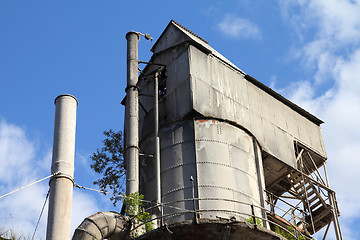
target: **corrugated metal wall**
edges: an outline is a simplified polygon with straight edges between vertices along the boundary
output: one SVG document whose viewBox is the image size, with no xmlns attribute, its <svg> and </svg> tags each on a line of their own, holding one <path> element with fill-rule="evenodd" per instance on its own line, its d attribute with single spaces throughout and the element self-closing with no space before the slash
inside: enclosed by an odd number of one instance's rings
<svg viewBox="0 0 360 240">
<path fill-rule="evenodd" d="M 243 74 L 227 66 L 217 58 L 206 54 L 191 45 L 189 48 L 190 70 L 193 100 L 194 98 L 193 107 L 196 111 L 205 116 L 210 116 L 230 121 L 240 125 L 251 132 L 257 139 L 260 143 L 263 149 L 280 160 L 291 166 L 296 168 L 294 144 L 295 140 L 301 142 L 322 156 L 326 157 L 325 149 L 323 144 L 320 127 L 307 119 L 286 105 L 245 79 Z"/>
<path fill-rule="evenodd" d="M 217 219 L 218 217 L 229 218 L 233 216 L 241 216 L 246 219 L 250 217 L 244 214 L 251 214 L 250 205 L 262 206 L 260 193 L 264 186 L 259 187 L 259 177 L 264 181 L 261 172 L 258 172 L 256 165 L 253 138 L 242 130 L 225 122 L 204 119 L 202 120 L 188 120 L 175 123 L 161 129 L 161 170 L 162 200 L 165 205 L 164 214 L 167 223 L 180 222 L 194 219 L 194 213 L 184 214 L 185 210 L 194 210 L 192 198 L 192 183 L 189 178 L 194 177 L 194 186 L 196 210 L 200 213 L 201 218 Z M 156 199 L 154 159 L 150 158 L 143 158 L 141 163 L 141 192 L 150 200 Z M 153 145 L 153 140 L 150 136 L 142 145 L 144 150 L 150 151 L 149 147 Z M 257 215 L 260 216 L 260 210 L 256 209 Z"/>
</svg>

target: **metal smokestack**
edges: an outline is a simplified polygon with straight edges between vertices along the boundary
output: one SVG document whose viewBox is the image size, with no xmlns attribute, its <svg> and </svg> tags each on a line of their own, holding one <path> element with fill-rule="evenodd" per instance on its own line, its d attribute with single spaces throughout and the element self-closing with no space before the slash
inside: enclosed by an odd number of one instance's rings
<svg viewBox="0 0 360 240">
<path fill-rule="evenodd" d="M 75 138 L 77 101 L 75 97 L 71 95 L 60 95 L 55 100 L 56 111 L 55 112 L 55 123 L 54 130 L 53 151 L 51 173 L 58 173 L 50 179 L 50 191 L 48 217 L 46 240 L 57 240 L 70 239 L 71 223 L 72 199 L 74 181 L 73 177 L 74 169 Z"/>
<path fill-rule="evenodd" d="M 137 85 L 138 79 L 138 43 L 140 38 L 139 33 L 131 31 L 126 34 L 127 44 L 127 81 L 126 94 L 125 117 L 125 144 L 125 152 L 126 174 L 126 194 L 134 193 L 139 191 L 139 148 L 138 125 L 138 89 Z"/>
</svg>

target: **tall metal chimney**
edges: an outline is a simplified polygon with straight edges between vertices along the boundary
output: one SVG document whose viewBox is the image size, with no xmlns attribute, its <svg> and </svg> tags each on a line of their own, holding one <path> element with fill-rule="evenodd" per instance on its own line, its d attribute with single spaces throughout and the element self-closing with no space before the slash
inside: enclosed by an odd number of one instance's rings
<svg viewBox="0 0 360 240">
<path fill-rule="evenodd" d="M 73 176 L 74 170 L 75 137 L 77 99 L 71 95 L 64 94 L 59 96 L 55 100 L 56 109 L 55 114 L 55 120 L 53 146 L 53 151 L 51 171 L 51 174 L 58 173 L 51 178 L 50 183 L 50 191 L 48 217 L 46 240 L 57 240 L 70 239 L 71 223 L 72 198 L 74 182 Z"/>
<path fill-rule="evenodd" d="M 125 152 L 126 174 L 126 194 L 134 193 L 139 191 L 139 147 L 138 124 L 139 117 L 138 116 L 138 89 L 137 85 L 138 79 L 138 43 L 140 38 L 139 33 L 133 31 L 126 34 L 127 44 L 127 81 L 126 94 L 125 117 L 125 144 Z"/>
</svg>

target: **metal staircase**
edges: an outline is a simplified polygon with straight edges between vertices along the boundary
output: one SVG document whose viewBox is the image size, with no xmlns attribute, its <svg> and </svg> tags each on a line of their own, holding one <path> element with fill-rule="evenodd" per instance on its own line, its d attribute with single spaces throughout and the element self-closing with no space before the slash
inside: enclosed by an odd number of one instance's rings
<svg viewBox="0 0 360 240">
<path fill-rule="evenodd" d="M 328 199 L 328 190 L 326 186 L 321 186 L 322 184 L 313 180 L 309 177 L 303 173 L 299 171 L 293 171 L 287 175 L 287 181 L 291 184 L 291 188 L 287 191 L 293 196 L 302 201 L 304 208 L 304 210 L 308 212 L 308 214 L 305 218 L 305 229 L 311 234 L 315 233 L 322 228 L 327 225 L 332 221 L 332 217 L 331 206 L 327 203 Z"/>
<path fill-rule="evenodd" d="M 266 152 L 263 152 L 263 160 L 265 173 L 267 201 L 270 211 L 267 218 L 271 220 L 270 227 L 274 230 L 276 226 L 291 227 L 300 231 L 306 236 L 310 238 L 314 234 L 324 227 L 326 227 L 323 240 L 325 239 L 331 223 L 333 222 L 337 239 L 342 239 L 339 221 L 338 217 L 340 216 L 334 190 L 330 189 L 326 168 L 326 159 L 299 142 L 295 142 L 295 154 L 297 167 L 287 165 L 278 160 Z"/>
</svg>

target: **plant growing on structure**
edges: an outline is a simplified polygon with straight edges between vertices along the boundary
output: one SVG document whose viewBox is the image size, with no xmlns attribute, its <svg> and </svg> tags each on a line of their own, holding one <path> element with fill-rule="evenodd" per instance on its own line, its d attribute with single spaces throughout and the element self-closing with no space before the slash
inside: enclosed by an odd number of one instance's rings
<svg viewBox="0 0 360 240">
<path fill-rule="evenodd" d="M 126 215 L 130 216 L 134 216 L 136 221 L 139 225 L 144 224 L 145 229 L 145 233 L 146 232 L 153 230 L 152 223 L 150 220 L 150 214 L 143 209 L 143 201 L 142 201 L 144 197 L 143 195 L 137 192 L 133 193 L 128 194 L 130 195 L 124 195 L 123 199 L 123 203 L 126 207 L 125 211 Z"/>
<path fill-rule="evenodd" d="M 256 220 L 256 224 L 259 226 L 263 227 L 263 220 L 258 218 L 255 218 Z M 249 224 L 254 224 L 254 219 L 253 217 L 249 217 L 251 218 L 247 219 L 247 222 L 251 223 Z"/>
<path fill-rule="evenodd" d="M 298 238 L 296 238 L 292 235 L 293 234 L 296 235 L 295 234 L 294 228 L 290 226 L 287 227 L 287 229 L 288 231 L 281 229 L 277 226 L 275 228 L 275 232 L 279 234 L 289 240 L 306 240 L 306 238 L 304 236 L 300 235 L 299 234 Z M 291 235 L 289 232 L 291 232 L 292 233 Z"/>
</svg>

